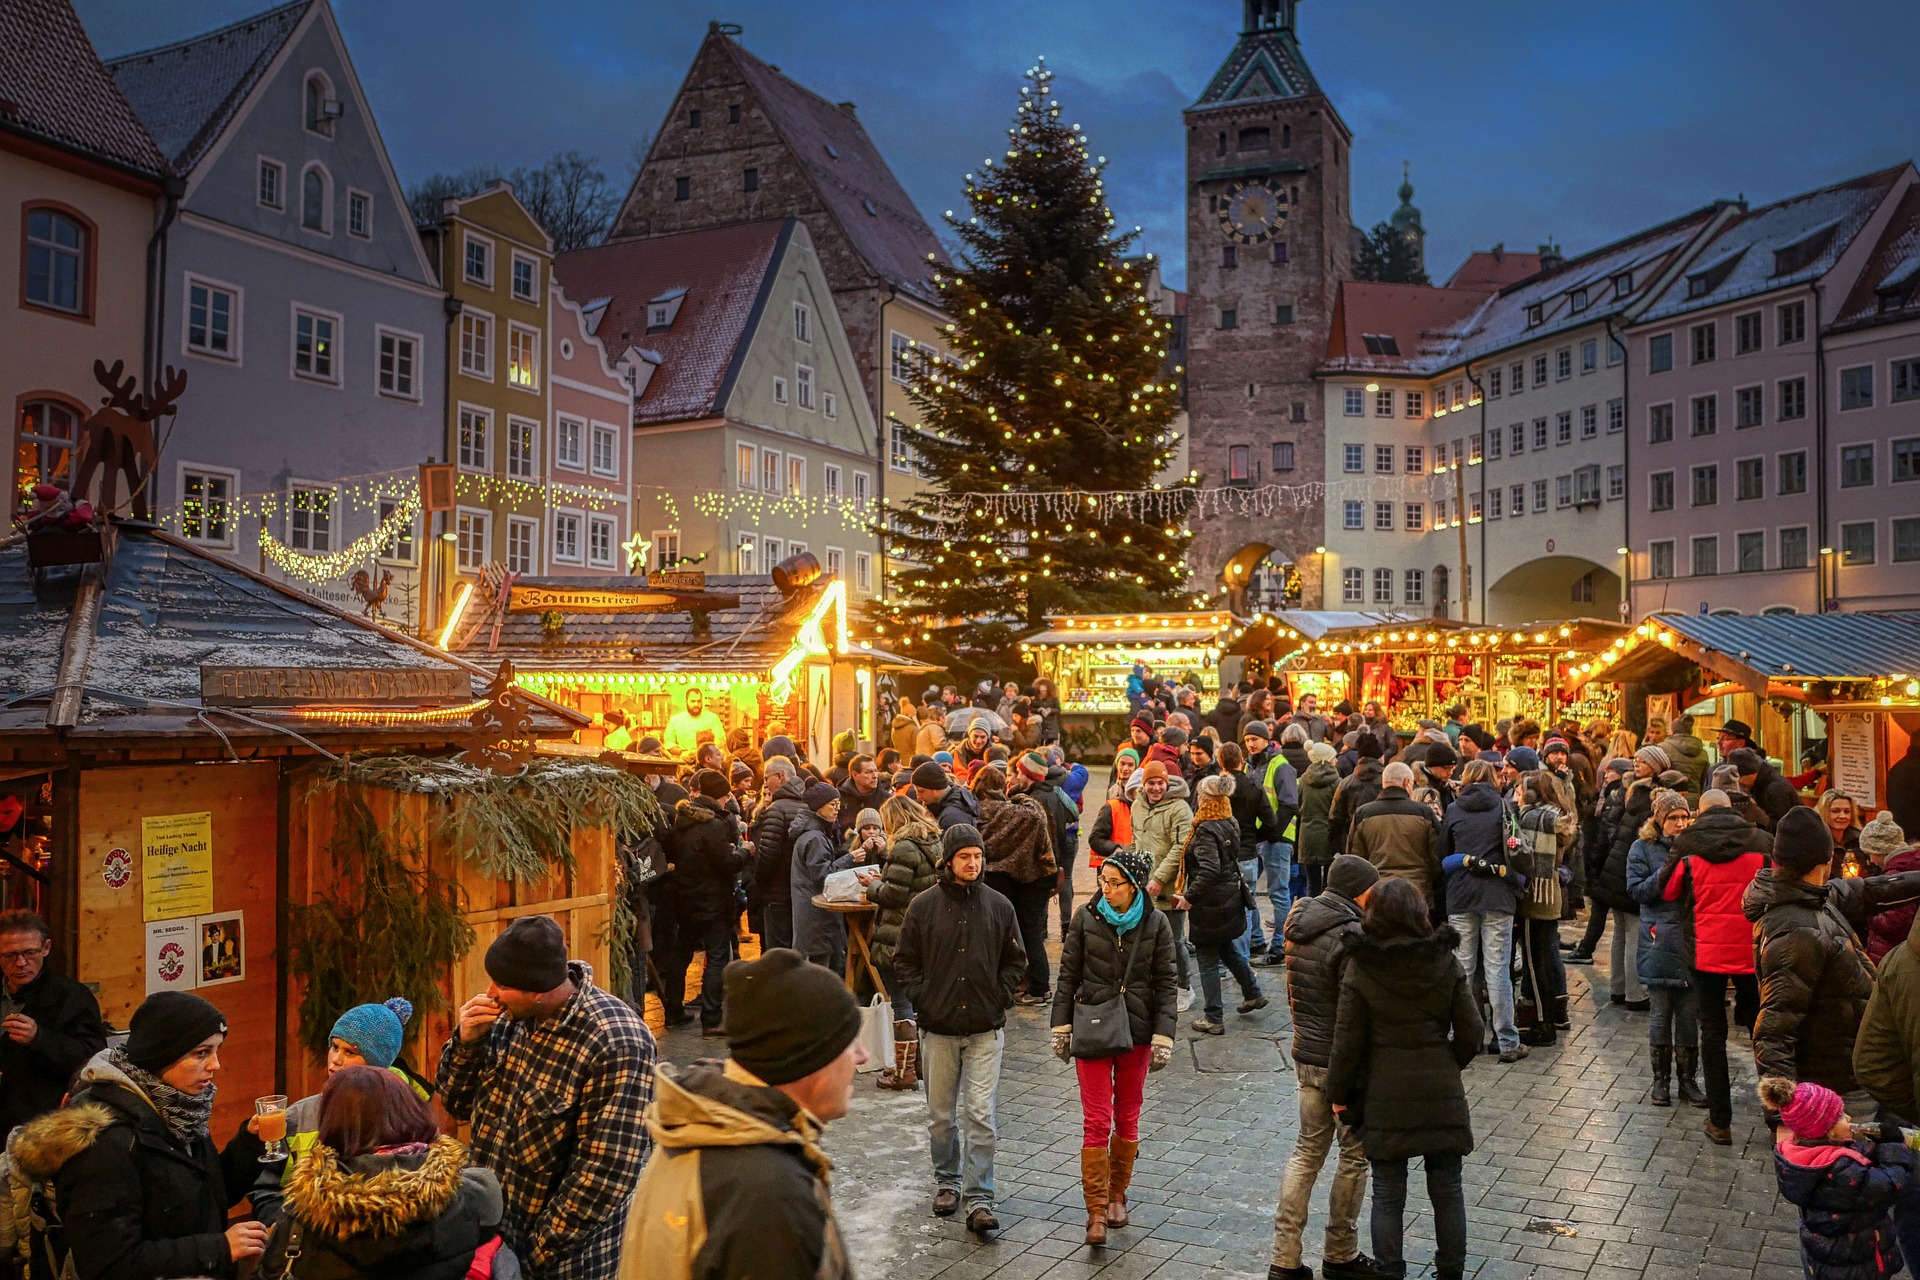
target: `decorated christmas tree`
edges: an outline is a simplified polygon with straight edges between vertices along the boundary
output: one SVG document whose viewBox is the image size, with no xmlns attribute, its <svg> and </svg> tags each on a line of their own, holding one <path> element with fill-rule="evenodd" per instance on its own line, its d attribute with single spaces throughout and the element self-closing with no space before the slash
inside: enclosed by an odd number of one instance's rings
<svg viewBox="0 0 1920 1280">
<path fill-rule="evenodd" d="M 962 246 L 962 264 L 934 276 L 948 317 L 949 356 L 920 364 L 910 386 L 924 425 L 910 434 L 930 490 L 887 513 L 892 592 L 875 620 L 883 637 L 921 656 L 969 671 L 1011 667 L 1013 644 L 1052 613 L 1133 611 L 1167 607 L 1183 598 L 1186 495 L 1154 484 L 1173 454 L 1180 389 L 1165 368 L 1170 324 L 1152 311 L 1144 288 L 1151 264 L 1126 258 L 1136 234 L 1116 234 L 1097 160 L 1079 127 L 1065 122 L 1045 64 L 1028 71 L 1005 154 L 965 180 L 972 216 L 947 218 Z"/>
</svg>

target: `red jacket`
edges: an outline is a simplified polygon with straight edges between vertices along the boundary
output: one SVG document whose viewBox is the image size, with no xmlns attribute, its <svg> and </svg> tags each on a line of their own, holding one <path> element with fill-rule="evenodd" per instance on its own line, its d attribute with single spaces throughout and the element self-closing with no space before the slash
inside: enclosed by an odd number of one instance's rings
<svg viewBox="0 0 1920 1280">
<path fill-rule="evenodd" d="M 1754 827 L 1731 809 L 1710 809 L 1676 840 L 1674 851 L 1680 856 L 1663 891 L 1664 899 L 1675 902 L 1690 892 L 1694 968 L 1706 973 L 1751 974 L 1755 972 L 1753 928 L 1742 910 L 1742 894 L 1767 861 L 1767 855 L 1752 848 L 1756 843 Z"/>
</svg>

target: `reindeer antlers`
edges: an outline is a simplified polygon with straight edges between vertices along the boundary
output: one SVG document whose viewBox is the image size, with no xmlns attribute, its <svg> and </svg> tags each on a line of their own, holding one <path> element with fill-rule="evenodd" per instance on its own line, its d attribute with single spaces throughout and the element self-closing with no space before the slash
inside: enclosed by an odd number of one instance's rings
<svg viewBox="0 0 1920 1280">
<path fill-rule="evenodd" d="M 123 381 L 124 361 L 116 360 L 110 369 L 100 359 L 94 362 L 94 375 L 98 383 L 111 393 L 101 402 L 140 420 L 150 422 L 161 416 L 170 416 L 176 412 L 176 403 L 187 386 L 187 372 L 170 365 L 166 367 L 156 393 L 136 394 L 138 378 L 128 374 Z"/>
<path fill-rule="evenodd" d="M 162 416 L 170 416 L 176 413 L 175 405 L 187 386 L 187 371 L 167 365 L 156 392 L 143 398 L 140 416 L 149 421 Z"/>
<path fill-rule="evenodd" d="M 121 378 L 125 362 L 117 359 L 109 370 L 102 361 L 97 359 L 94 363 L 93 371 L 97 382 L 110 393 L 101 403 L 131 414 L 138 414 L 142 398 L 135 393 L 138 384 L 136 377 L 130 375 L 122 383 Z"/>
</svg>

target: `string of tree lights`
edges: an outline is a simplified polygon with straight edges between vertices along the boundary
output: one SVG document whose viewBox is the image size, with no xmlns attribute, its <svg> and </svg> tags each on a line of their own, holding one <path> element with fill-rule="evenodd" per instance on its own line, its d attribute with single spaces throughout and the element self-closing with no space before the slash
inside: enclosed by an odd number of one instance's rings
<svg viewBox="0 0 1920 1280">
<path fill-rule="evenodd" d="M 875 609 L 875 629 L 929 658 L 973 664 L 1012 660 L 1015 634 L 1041 624 L 1048 612 L 1114 612 L 1161 608 L 1180 595 L 1188 537 L 1171 508 L 1161 515 L 1147 498 L 1110 503 L 1104 519 L 1088 519 L 1085 497 L 1098 494 L 1148 494 L 1179 440 L 1171 425 L 1179 409 L 1179 385 L 1163 369 L 1171 327 L 1153 312 L 1146 293 L 1146 272 L 1124 260 L 1138 233 L 1116 234 L 1101 178 L 1106 158 L 1091 156 L 1083 131 L 1065 122 L 1044 59 L 1026 73 L 1005 153 L 964 179 L 970 215 L 946 217 L 963 248 L 960 268 L 935 270 L 955 359 L 915 370 L 909 388 L 923 424 L 909 433 L 931 488 L 895 510 L 882 527 L 894 593 Z M 1017 518 L 973 500 L 982 494 L 1011 501 L 1034 494 Z M 1080 504 L 1044 498 L 1078 489 Z"/>
<path fill-rule="evenodd" d="M 1422 475 L 1284 485 L 1201 487 L 1187 484 L 1146 490 L 1093 492 L 1074 489 L 981 491 L 932 495 L 927 508 L 934 521 L 962 524 L 969 518 L 1001 518 L 1027 525 L 1043 520 L 1104 524 L 1116 521 L 1164 521 L 1223 515 L 1271 515 L 1283 509 L 1300 509 L 1343 498 L 1401 498 L 1425 494 L 1428 478 Z"/>
</svg>

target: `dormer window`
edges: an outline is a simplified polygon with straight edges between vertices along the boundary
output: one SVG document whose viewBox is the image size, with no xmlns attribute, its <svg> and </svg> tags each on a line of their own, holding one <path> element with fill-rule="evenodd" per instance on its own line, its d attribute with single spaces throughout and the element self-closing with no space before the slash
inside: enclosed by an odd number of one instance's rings
<svg viewBox="0 0 1920 1280">
<path fill-rule="evenodd" d="M 1633 288 L 1633 274 L 1630 270 L 1614 274 L 1612 281 L 1613 287 L 1616 297 L 1623 297 L 1631 293 Z"/>
<path fill-rule="evenodd" d="M 1544 304 L 1536 303 L 1529 305 L 1526 309 L 1526 323 L 1529 328 L 1540 326 L 1544 321 Z"/>
<path fill-rule="evenodd" d="M 307 76 L 304 88 L 304 127 L 310 132 L 330 139 L 334 132 L 334 123 L 343 113 L 342 104 L 332 96 L 332 86 L 323 74 L 316 71 Z"/>
<path fill-rule="evenodd" d="M 677 288 L 650 300 L 647 309 L 647 328 L 649 332 L 663 331 L 671 327 L 686 296 L 685 288 Z"/>
<path fill-rule="evenodd" d="M 1834 239 L 1838 226 L 1837 221 L 1815 229 L 1793 243 L 1775 251 L 1772 275 L 1776 277 L 1793 274 L 1805 270 L 1819 260 Z"/>
<path fill-rule="evenodd" d="M 1742 247 L 1725 255 L 1687 276 L 1687 298 L 1694 299 L 1704 297 L 1718 290 L 1744 256 L 1746 248 Z"/>
<path fill-rule="evenodd" d="M 1589 289 L 1582 287 L 1570 292 L 1570 307 L 1572 312 L 1577 313 L 1584 312 L 1590 304 Z"/>
<path fill-rule="evenodd" d="M 1401 356 L 1395 335 L 1362 334 L 1366 354 L 1380 356 Z"/>
</svg>

